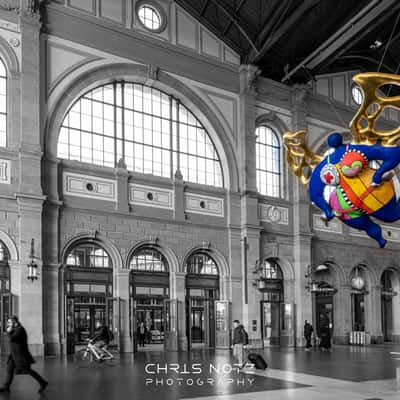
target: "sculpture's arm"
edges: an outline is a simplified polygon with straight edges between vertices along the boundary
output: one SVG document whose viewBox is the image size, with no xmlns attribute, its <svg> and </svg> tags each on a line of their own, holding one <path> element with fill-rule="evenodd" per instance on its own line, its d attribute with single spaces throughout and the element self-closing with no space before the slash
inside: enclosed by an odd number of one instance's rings
<svg viewBox="0 0 400 400">
<path fill-rule="evenodd" d="M 319 208 L 323 211 L 327 220 L 334 218 L 334 213 L 332 209 L 326 201 L 324 197 L 324 193 L 325 185 L 321 180 L 320 175 L 321 166 L 318 166 L 313 172 L 309 184 L 309 192 L 311 201 Z"/>
</svg>

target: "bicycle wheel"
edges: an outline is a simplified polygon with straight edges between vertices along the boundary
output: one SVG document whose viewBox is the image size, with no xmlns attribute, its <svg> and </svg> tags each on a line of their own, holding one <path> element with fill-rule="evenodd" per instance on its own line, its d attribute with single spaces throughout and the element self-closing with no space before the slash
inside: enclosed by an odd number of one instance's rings
<svg viewBox="0 0 400 400">
<path fill-rule="evenodd" d="M 93 361 L 94 358 L 91 352 L 86 349 L 82 349 L 75 353 L 75 360 L 78 365 L 82 367 L 86 367 L 90 366 Z"/>
</svg>

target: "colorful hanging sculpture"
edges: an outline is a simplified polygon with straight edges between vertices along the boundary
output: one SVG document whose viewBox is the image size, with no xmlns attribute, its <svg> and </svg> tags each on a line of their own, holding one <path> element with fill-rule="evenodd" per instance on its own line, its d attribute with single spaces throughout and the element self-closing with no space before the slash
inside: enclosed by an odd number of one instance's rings
<svg viewBox="0 0 400 400">
<path fill-rule="evenodd" d="M 397 198 L 393 178 L 394 174 L 393 170 L 400 162 L 400 148 L 397 143 L 400 138 L 400 127 L 386 131 L 378 130 L 376 123 L 384 108 L 388 106 L 400 108 L 400 96 L 384 97 L 379 92 L 379 88 L 389 84 L 400 85 L 400 76 L 380 73 L 364 73 L 356 75 L 353 79 L 363 91 L 363 101 L 357 113 L 349 125 L 353 138 L 352 143 L 344 144 L 341 133 L 334 133 L 329 136 L 327 141 L 330 148 L 327 155 L 323 157 L 312 152 L 306 142 L 306 131 L 288 132 L 283 136 L 286 149 L 286 160 L 293 171 L 309 189 L 311 201 L 323 211 L 323 218 L 328 221 L 336 217 L 349 226 L 364 231 L 379 243 L 380 247 L 385 247 L 386 241 L 382 235 L 381 227 L 370 217 L 389 223 L 400 219 L 400 202 Z M 370 165 L 374 160 L 375 168 Z"/>
</svg>

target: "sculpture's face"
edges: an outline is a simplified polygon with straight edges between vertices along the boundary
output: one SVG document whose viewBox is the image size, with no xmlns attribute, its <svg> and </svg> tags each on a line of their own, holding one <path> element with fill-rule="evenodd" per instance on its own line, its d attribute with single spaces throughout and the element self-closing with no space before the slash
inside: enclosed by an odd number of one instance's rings
<svg viewBox="0 0 400 400">
<path fill-rule="evenodd" d="M 371 186 L 372 178 L 376 170 L 370 167 L 366 158 L 360 151 L 352 149 L 344 153 L 339 163 L 333 164 L 329 163 L 329 156 L 325 157 L 326 165 L 320 170 L 320 177 L 325 186 L 324 197 L 336 215 L 345 220 L 357 218 L 364 214 L 372 214 L 380 209 L 387 204 L 392 199 L 395 194 L 393 180 L 385 181 L 380 186 Z"/>
</svg>

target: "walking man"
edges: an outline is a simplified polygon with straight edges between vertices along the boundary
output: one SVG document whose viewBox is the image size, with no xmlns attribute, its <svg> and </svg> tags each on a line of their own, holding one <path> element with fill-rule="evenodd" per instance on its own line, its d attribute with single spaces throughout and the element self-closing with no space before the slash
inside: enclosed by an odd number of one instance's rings
<svg viewBox="0 0 400 400">
<path fill-rule="evenodd" d="M 308 351 L 312 348 L 311 341 L 313 331 L 313 327 L 312 326 L 307 319 L 306 321 L 305 319 L 304 330 L 304 336 L 306 340 L 306 351 Z"/>
<path fill-rule="evenodd" d="M 233 336 L 233 354 L 237 359 L 240 366 L 239 368 L 243 368 L 244 364 L 243 357 L 243 349 L 245 344 L 246 346 L 247 342 L 247 334 L 242 324 L 240 324 L 239 320 L 234 320 L 233 323 L 234 327 Z"/>
<path fill-rule="evenodd" d="M 10 354 L 7 361 L 7 370 L 6 379 L 3 387 L 0 388 L 0 392 L 10 392 L 10 386 L 13 380 L 14 374 L 28 374 L 40 384 L 39 393 L 43 392 L 49 383 L 41 377 L 38 373 L 31 368 L 31 364 L 35 363 L 34 359 L 29 351 L 27 341 L 27 334 L 24 328 L 20 323 L 17 316 L 11 316 L 7 322 L 7 332 L 10 343 Z"/>
</svg>

